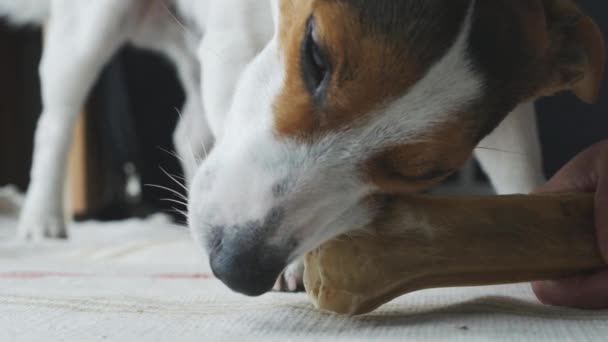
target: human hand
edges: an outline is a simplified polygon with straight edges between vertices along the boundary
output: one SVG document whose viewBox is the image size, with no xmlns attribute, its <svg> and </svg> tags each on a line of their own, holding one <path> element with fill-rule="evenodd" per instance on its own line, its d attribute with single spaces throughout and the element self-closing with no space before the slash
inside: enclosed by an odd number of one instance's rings
<svg viewBox="0 0 608 342">
<path fill-rule="evenodd" d="M 536 191 L 540 193 L 578 191 L 576 192 L 595 192 L 595 218 L 598 243 L 604 259 L 608 265 L 608 140 L 594 145 L 580 154 L 563 167 L 549 182 Z M 532 284 L 532 289 L 540 301 L 545 304 L 573 307 L 587 309 L 601 309 L 608 308 L 608 267 L 604 270 L 580 275 L 565 279 L 549 281 L 536 282 Z"/>
</svg>

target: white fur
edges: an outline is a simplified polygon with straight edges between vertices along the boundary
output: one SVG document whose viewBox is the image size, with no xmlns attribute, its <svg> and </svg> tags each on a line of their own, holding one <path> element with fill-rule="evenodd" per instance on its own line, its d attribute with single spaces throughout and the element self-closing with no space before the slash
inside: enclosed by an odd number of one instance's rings
<svg viewBox="0 0 608 342">
<path fill-rule="evenodd" d="M 50 16 L 50 0 L 0 0 L 0 16 L 8 15 L 10 21 L 16 24 L 39 24 Z"/>
<path fill-rule="evenodd" d="M 489 175 L 493 185 L 498 194 L 528 194 L 546 181 L 542 171 L 542 160 L 540 143 L 538 136 L 535 108 L 533 103 L 519 105 L 489 136 L 480 142 L 479 148 L 475 150 L 475 154 L 485 172 Z"/>
</svg>

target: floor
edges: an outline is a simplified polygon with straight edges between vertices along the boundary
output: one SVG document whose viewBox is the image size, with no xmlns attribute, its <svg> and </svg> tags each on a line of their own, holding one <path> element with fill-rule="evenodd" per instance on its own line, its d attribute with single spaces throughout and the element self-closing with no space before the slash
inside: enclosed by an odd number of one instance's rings
<svg viewBox="0 0 608 342">
<path fill-rule="evenodd" d="M 14 201 L 14 210 L 19 206 L 18 200 L 0 200 L 0 263 L 0 341 L 233 341 L 240 338 L 250 341 L 482 341 L 605 341 L 608 334 L 608 312 L 592 312 L 546 307 L 537 303 L 526 284 L 487 287 L 427 290 L 405 296 L 369 315 L 352 318 L 317 312 L 305 294 L 268 294 L 259 298 L 249 298 L 232 293 L 211 275 L 205 259 L 191 241 L 187 230 L 172 225 L 162 214 L 145 220 L 131 220 L 112 224 L 91 222 L 71 226 L 71 240 L 62 242 L 55 241 L 25 245 L 14 241 L 16 214 L 8 210 Z"/>
</svg>

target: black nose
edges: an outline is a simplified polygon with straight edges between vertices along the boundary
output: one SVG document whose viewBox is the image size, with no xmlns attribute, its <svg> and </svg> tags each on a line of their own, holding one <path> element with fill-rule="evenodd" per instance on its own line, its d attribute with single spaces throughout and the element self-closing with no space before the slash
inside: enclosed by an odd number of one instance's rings
<svg viewBox="0 0 608 342">
<path fill-rule="evenodd" d="M 286 266 L 287 262 L 287 253 L 283 253 L 277 248 L 269 247 L 238 239 L 234 239 L 230 241 L 223 240 L 210 254 L 210 264 L 214 275 L 235 292 L 250 296 L 259 296 L 270 291 L 279 275 Z"/>
</svg>

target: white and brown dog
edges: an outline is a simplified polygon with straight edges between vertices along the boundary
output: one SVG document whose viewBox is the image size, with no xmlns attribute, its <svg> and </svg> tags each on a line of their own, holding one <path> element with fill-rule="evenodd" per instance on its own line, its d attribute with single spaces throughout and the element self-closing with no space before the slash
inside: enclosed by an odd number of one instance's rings
<svg viewBox="0 0 608 342">
<path fill-rule="evenodd" d="M 186 165 L 190 187 L 189 224 L 194 238 L 208 251 L 213 272 L 232 289 L 253 296 L 270 290 L 281 272 L 291 263 L 284 276 L 289 289 L 295 288 L 299 275 L 298 258 L 319 244 L 339 234 L 364 226 L 375 213 L 367 198 L 375 194 L 419 191 L 438 183 L 460 167 L 474 151 L 499 193 L 528 192 L 543 181 L 532 101 L 537 97 L 571 89 L 583 100 L 590 102 L 597 96 L 605 58 L 604 42 L 596 25 L 580 11 L 573 0 L 209 0 L 173 0 L 168 2 L 190 27 L 188 35 L 163 12 L 165 3 L 160 0 L 0 0 L 0 13 L 8 13 L 18 20 L 48 21 L 45 50 L 41 66 L 44 111 L 37 130 L 32 180 L 19 226 L 21 236 L 65 236 L 61 196 L 69 132 L 81 105 L 98 72 L 118 47 L 128 41 L 163 51 L 176 61 L 189 98 L 176 136 L 178 153 L 216 141 L 202 165 Z M 480 144 L 519 153 L 506 154 L 474 148 Z"/>
</svg>

